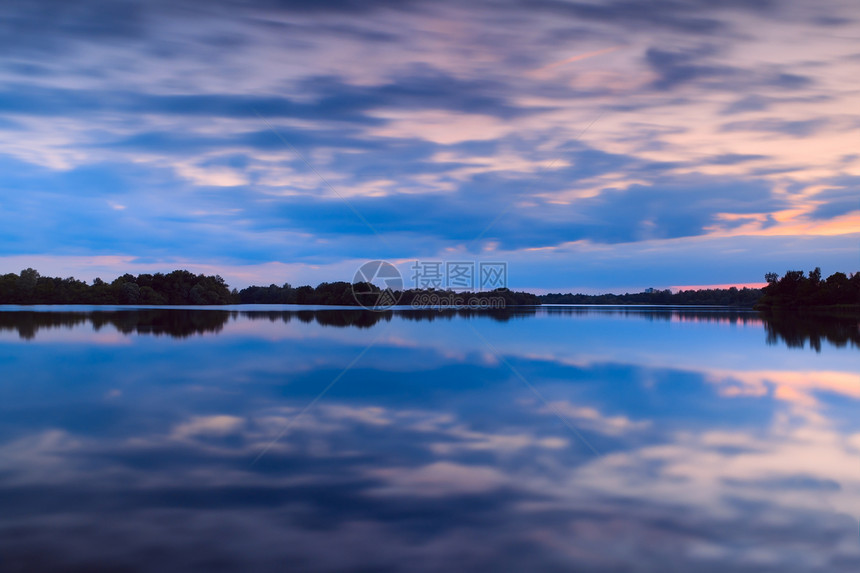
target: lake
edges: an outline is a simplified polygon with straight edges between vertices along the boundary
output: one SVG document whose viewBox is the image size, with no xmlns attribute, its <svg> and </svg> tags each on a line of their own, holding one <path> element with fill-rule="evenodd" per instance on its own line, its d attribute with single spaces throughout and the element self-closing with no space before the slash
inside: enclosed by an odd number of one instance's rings
<svg viewBox="0 0 860 573">
<path fill-rule="evenodd" d="M 766 320 L 754 312 L 702 309 L 574 307 L 523 308 L 489 312 L 397 310 L 386 312 L 288 307 L 231 307 L 216 309 L 4 308 L 0 308 L 0 571 L 404 571 L 855 572 L 860 570 L 860 375 L 859 321 L 779 316 Z"/>
</svg>

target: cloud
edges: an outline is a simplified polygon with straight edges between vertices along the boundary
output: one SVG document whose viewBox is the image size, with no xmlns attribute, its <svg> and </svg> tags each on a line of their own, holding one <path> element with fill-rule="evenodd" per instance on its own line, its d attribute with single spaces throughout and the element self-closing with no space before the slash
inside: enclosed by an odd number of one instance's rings
<svg viewBox="0 0 860 573">
<path fill-rule="evenodd" d="M 704 56 L 708 52 L 672 52 L 651 48 L 646 53 L 646 61 L 659 76 L 653 84 L 655 88 L 663 90 L 671 89 L 683 83 L 709 78 L 717 78 L 725 76 L 731 76 L 734 72 L 731 68 L 705 65 L 693 63 L 696 59 Z"/>
<path fill-rule="evenodd" d="M 724 154 L 711 158 L 708 162 L 719 165 L 735 165 L 735 164 L 753 161 L 758 161 L 768 159 L 768 156 L 756 154 L 736 154 L 730 153 L 728 154 Z"/>
<path fill-rule="evenodd" d="M 18 374 L 0 388 L 5 433 L 0 441 L 0 496 L 4 501 L 0 546 L 6 561 L 49 570 L 108 563 L 115 567 L 163 570 L 165 554 L 177 568 L 281 570 L 288 561 L 298 570 L 349 570 L 360 566 L 392 570 L 670 569 L 754 572 L 769 567 L 792 573 L 820 568 L 841 573 L 856 570 L 860 435 L 856 417 L 856 352 L 831 346 L 825 371 L 815 370 L 815 354 L 766 348 L 763 321 L 753 314 L 674 311 L 660 313 L 598 309 L 545 309 L 535 318 L 500 324 L 486 317 L 470 318 L 517 369 L 600 446 L 601 456 L 586 453 L 503 363 L 487 359 L 486 344 L 443 316 L 419 323 L 400 313 L 385 324 L 387 335 L 255 465 L 251 460 L 364 348 L 367 330 L 332 329 L 289 312 L 232 316 L 220 335 L 165 345 L 147 336 L 122 349 L 124 375 L 116 377 L 117 347 L 91 344 L 84 353 L 53 337 L 40 349 L 41 337 L 13 349 Z M 745 238 L 715 247 L 722 254 L 751 240 Z M 826 252 L 828 244 L 816 243 L 792 251 Z M 86 372 L 87 385 L 66 383 L 76 372 Z M 778 251 L 764 242 L 749 248 Z M 104 399 L 119 384 L 121 395 Z M 732 336 L 708 336 L 728 328 Z"/>
<path fill-rule="evenodd" d="M 829 122 L 825 119 L 815 119 L 792 121 L 788 121 L 772 118 L 768 119 L 756 120 L 749 121 L 733 122 L 723 125 L 722 129 L 727 132 L 744 131 L 749 131 L 782 134 L 797 137 L 805 137 L 813 135 L 823 129 Z"/>
<path fill-rule="evenodd" d="M 849 40 L 857 19 L 845 3 L 657 1 L 649 4 L 620 0 L 601 4 L 547 0 L 524 3 L 335 2 L 322 5 L 276 1 L 192 3 L 83 1 L 73 7 L 49 0 L 1 7 L 0 157 L 6 176 L 0 192 L 1 255 L 54 257 L 106 256 L 217 266 L 300 264 L 340 265 L 364 257 L 404 258 L 496 248 L 512 256 L 580 241 L 599 246 L 733 234 L 848 234 L 851 198 L 817 191 L 831 180 L 858 175 L 856 163 L 841 161 L 853 143 L 853 86 L 843 79 L 857 75 L 856 49 Z M 398 249 L 383 244 L 336 195 L 341 194 Z M 689 284 L 684 260 L 679 259 L 669 284 Z M 530 280 L 577 261 L 558 257 Z M 723 283 L 725 278 L 711 275 L 702 282 Z M 768 257 L 751 253 L 761 267 Z"/>
<path fill-rule="evenodd" d="M 56 570 L 70 564 L 102 562 L 156 570 L 164 561 L 148 559 L 154 547 L 184 568 L 194 568 L 203 549 L 208 567 L 246 565 L 258 570 L 278 569 L 289 560 L 300 570 L 345 570 L 359 565 L 427 571 L 456 567 L 468 570 L 492 569 L 644 567 L 660 572 L 670 564 L 703 570 L 757 571 L 764 565 L 798 573 L 818 564 L 837 572 L 854 570 L 858 557 L 853 522 L 860 485 L 853 465 L 860 443 L 849 412 L 831 408 L 832 417 L 798 417 L 776 410 L 768 399 L 717 396 L 701 374 L 675 378 L 676 371 L 649 381 L 640 370 L 603 364 L 584 377 L 569 369 L 538 372 L 543 390 L 578 395 L 556 404 L 613 440 L 603 456 L 579 455 L 574 447 L 543 447 L 553 434 L 541 405 L 516 403 L 501 384 L 510 374 L 494 366 L 480 371 L 475 357 L 457 364 L 479 382 L 470 392 L 469 380 L 447 376 L 419 399 L 392 396 L 387 385 L 375 385 L 392 368 L 386 357 L 360 374 L 364 383 L 347 396 L 331 397 L 308 412 L 301 425 L 256 465 L 249 464 L 257 445 L 274 438 L 283 427 L 270 414 L 292 416 L 306 403 L 300 379 L 289 377 L 290 396 L 282 395 L 286 362 L 282 353 L 270 363 L 258 359 L 274 348 L 308 359 L 354 356 L 354 348 L 329 338 L 308 354 L 301 340 L 316 329 L 301 329 L 289 345 L 274 343 L 270 350 L 247 342 L 258 329 L 180 350 L 209 368 L 193 380 L 160 382 L 149 375 L 162 366 L 152 362 L 112 405 L 103 427 L 93 433 L 93 406 L 117 380 L 86 365 L 93 381 L 70 402 L 61 386 L 27 407 L 20 434 L 0 444 L 0 493 L 7 501 L 0 539 L 5 558 Z M 247 403 L 244 392 L 218 393 L 236 388 L 235 374 L 252 366 L 255 372 L 255 397 Z M 42 364 L 49 372 L 69 369 L 68 358 L 58 354 Z M 164 385 L 165 392 L 136 393 L 137 381 Z M 585 393 L 611 400 L 617 411 L 610 415 Z M 426 362 L 409 356 L 408 373 L 426 369 Z M 136 396 L 134 408 L 119 406 L 125 396 Z M 714 354 L 713 339 L 702 339 L 702 347 Z M 452 448 L 434 449 L 443 435 Z M 666 384 L 677 384 L 684 392 L 666 392 Z M 526 445 L 509 438 L 536 437 Z M 62 408 L 66 417 L 56 417 L 53 406 Z M 592 327 L 583 341 L 601 333 Z M 403 385 L 402 372 L 390 379 Z"/>
<path fill-rule="evenodd" d="M 377 495 L 400 495 L 438 497 L 485 493 L 506 485 L 506 477 L 491 467 L 469 466 L 447 462 L 437 462 L 420 468 L 398 469 L 383 469 L 372 472 L 372 477 L 381 478 L 386 482 L 386 486 L 370 493 Z"/>
<path fill-rule="evenodd" d="M 540 10 L 565 17 L 605 23 L 618 24 L 626 28 L 645 25 L 691 33 L 714 33 L 724 28 L 722 21 L 711 16 L 702 16 L 694 10 L 696 2 L 684 4 L 674 4 L 667 2 L 657 2 L 650 6 L 644 6 L 638 3 L 621 0 L 602 4 L 579 2 L 564 2 L 553 0 L 543 0 L 528 4 Z"/>
<path fill-rule="evenodd" d="M 185 439 L 190 437 L 211 436 L 223 436 L 235 433 L 240 429 L 244 423 L 243 419 L 235 416 L 225 415 L 214 415 L 212 416 L 197 416 L 188 421 L 178 425 L 172 432 L 172 436 L 176 439 Z"/>
<path fill-rule="evenodd" d="M 845 177 L 832 180 L 834 187 L 826 189 L 814 195 L 814 199 L 818 205 L 809 213 L 809 217 L 816 220 L 827 220 L 856 211 L 860 210 L 860 198 L 858 198 L 858 188 L 860 188 L 860 180 L 856 177 Z"/>
<path fill-rule="evenodd" d="M 573 424 L 584 429 L 612 436 L 618 436 L 647 429 L 650 425 L 650 421 L 633 421 L 625 416 L 605 416 L 594 408 L 578 406 L 566 401 L 550 402 L 540 411 L 545 414 L 560 415 L 571 420 Z"/>
</svg>

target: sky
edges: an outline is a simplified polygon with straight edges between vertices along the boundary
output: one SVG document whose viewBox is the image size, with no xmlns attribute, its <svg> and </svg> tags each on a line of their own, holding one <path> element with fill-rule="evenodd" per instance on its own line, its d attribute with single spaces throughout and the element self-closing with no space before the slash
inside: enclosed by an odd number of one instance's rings
<svg viewBox="0 0 860 573">
<path fill-rule="evenodd" d="M 362 262 L 385 259 L 399 266 L 409 287 L 413 261 L 507 262 L 511 289 L 598 292 L 705 285 L 759 284 L 766 272 L 821 267 L 823 273 L 860 271 L 860 7 L 855 0 L 638 0 L 426 1 L 421 0 L 237 1 L 12 0 L 0 5 L 0 273 L 34 267 L 44 274 L 86 279 L 183 268 L 224 277 L 233 286 L 350 280 Z"/>
</svg>

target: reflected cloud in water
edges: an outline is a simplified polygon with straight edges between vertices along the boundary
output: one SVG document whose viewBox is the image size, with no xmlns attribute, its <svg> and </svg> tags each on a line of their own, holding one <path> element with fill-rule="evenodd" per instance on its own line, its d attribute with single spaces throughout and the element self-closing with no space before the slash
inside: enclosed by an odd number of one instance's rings
<svg viewBox="0 0 860 573">
<path fill-rule="evenodd" d="M 274 310 L 151 310 L 71 313 L 0 313 L 9 334 L 30 333 L 35 344 L 0 339 L 0 570 L 250 571 L 788 571 L 856 571 L 860 561 L 856 522 L 860 512 L 860 424 L 857 420 L 859 355 L 852 347 L 823 344 L 819 353 L 766 344 L 767 325 L 755 313 L 632 309 L 542 308 L 492 315 L 461 312 Z M 72 345 L 44 335 L 57 327 L 78 335 L 97 329 L 116 329 L 131 343 L 118 348 L 91 342 Z M 542 403 L 463 323 L 469 320 L 548 401 Z M 369 341 L 367 328 L 385 328 L 379 340 L 312 409 L 295 418 L 360 355 Z M 597 456 L 556 418 L 558 412 L 598 448 Z"/>
</svg>

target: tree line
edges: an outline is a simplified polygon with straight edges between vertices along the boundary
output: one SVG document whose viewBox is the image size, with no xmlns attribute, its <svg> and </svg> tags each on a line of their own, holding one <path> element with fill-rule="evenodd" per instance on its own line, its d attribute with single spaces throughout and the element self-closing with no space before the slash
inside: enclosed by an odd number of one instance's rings
<svg viewBox="0 0 860 573">
<path fill-rule="evenodd" d="M 240 304 L 289 304 L 312 305 L 372 306 L 380 299 L 381 289 L 372 283 L 351 283 L 343 281 L 329 283 L 325 281 L 316 287 L 306 286 L 292 287 L 288 282 L 281 286 L 272 284 L 267 287 L 253 286 L 241 290 L 238 294 Z M 540 301 L 538 296 L 531 293 L 512 291 L 505 289 L 497 289 L 492 291 L 478 292 L 456 292 L 456 298 L 463 301 L 495 298 L 504 300 L 504 306 L 539 305 Z M 398 305 L 412 306 L 421 303 L 422 297 L 438 295 L 429 299 L 447 300 L 451 297 L 449 291 L 430 289 L 408 289 L 394 293 L 394 299 Z"/>
<path fill-rule="evenodd" d="M 776 273 L 770 272 L 765 275 L 766 285 L 763 289 L 745 288 L 682 290 L 676 293 L 670 291 L 649 289 L 641 293 L 607 294 L 593 295 L 551 293 L 538 297 L 543 304 L 653 305 L 713 305 L 762 309 L 780 308 L 848 307 L 860 310 L 860 272 L 849 274 L 837 272 L 822 280 L 821 269 L 817 267 L 807 275 L 803 271 L 795 270 L 788 271 L 781 277 Z"/>
<path fill-rule="evenodd" d="M 767 284 L 763 290 L 763 294 L 755 307 L 762 309 L 775 308 L 796 308 L 814 306 L 860 306 L 860 272 L 847 275 L 841 272 L 834 273 L 826 279 L 822 279 L 821 269 L 817 267 L 807 275 L 800 270 L 788 271 L 781 277 L 776 273 L 767 273 L 765 277 Z"/>
<path fill-rule="evenodd" d="M 196 275 L 188 271 L 178 270 L 165 274 L 160 273 L 133 275 L 125 274 L 109 283 L 97 277 L 91 285 L 72 277 L 68 278 L 45 277 L 31 267 L 18 274 L 12 273 L 0 275 L 0 304 L 18 304 L 22 305 L 45 304 L 128 305 L 220 305 L 238 302 L 237 293 L 230 290 L 224 279 L 219 276 Z"/>
<path fill-rule="evenodd" d="M 241 290 L 231 289 L 221 276 L 196 275 L 186 270 L 176 270 L 169 273 L 141 274 L 137 275 L 125 274 L 108 283 L 97 277 L 92 284 L 73 278 L 43 277 L 37 270 L 29 268 L 17 273 L 0 274 L 0 304 L 29 305 L 39 304 L 84 305 L 188 305 L 263 304 L 332 305 L 346 306 L 373 305 L 382 291 L 372 283 L 324 282 L 315 287 L 309 285 L 294 287 L 287 283 L 283 285 L 251 286 Z M 535 294 L 498 289 L 490 292 L 474 293 L 457 293 L 458 298 L 491 297 L 504 300 L 504 306 L 541 304 Z M 421 295 L 432 294 L 445 295 L 446 291 L 411 289 L 396 293 L 398 304 L 411 306 Z"/>
<path fill-rule="evenodd" d="M 0 304 L 165 305 L 286 304 L 308 305 L 371 306 L 380 298 L 381 289 L 370 283 L 324 282 L 315 287 L 309 285 L 294 287 L 289 284 L 247 287 L 239 291 L 230 288 L 221 276 L 196 275 L 186 270 L 176 270 L 170 273 L 140 274 L 136 276 L 125 274 L 109 283 L 97 278 L 91 284 L 72 278 L 42 277 L 37 270 L 29 268 L 19 272 L 0 275 Z M 674 293 L 667 289 L 635 293 L 594 295 L 551 293 L 543 295 L 499 289 L 485 292 L 457 292 L 429 289 L 410 289 L 394 294 L 398 305 L 413 306 L 429 300 L 449 301 L 503 300 L 503 306 L 554 304 L 639 305 L 712 305 L 751 308 L 794 308 L 841 305 L 860 306 L 860 273 L 846 274 L 838 272 L 823 280 L 819 267 L 807 274 L 802 271 L 788 271 L 781 277 L 775 273 L 765 274 L 767 284 L 763 289 L 743 288 L 684 290 Z"/>
<path fill-rule="evenodd" d="M 616 305 L 713 305 L 752 308 L 762 295 L 762 289 L 732 287 L 727 289 L 712 289 L 684 290 L 674 293 L 670 289 L 660 290 L 649 289 L 639 293 L 611 294 L 603 294 L 595 295 L 550 293 L 539 297 L 543 304 L 583 304 Z"/>
</svg>

